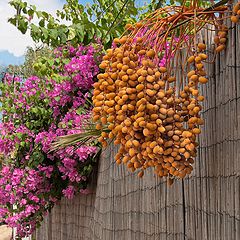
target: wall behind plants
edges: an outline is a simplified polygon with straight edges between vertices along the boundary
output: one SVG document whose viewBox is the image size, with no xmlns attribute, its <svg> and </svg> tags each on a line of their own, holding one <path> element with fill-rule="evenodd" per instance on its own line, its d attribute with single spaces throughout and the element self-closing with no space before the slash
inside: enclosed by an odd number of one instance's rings
<svg viewBox="0 0 240 240">
<path fill-rule="evenodd" d="M 79 196 L 70 201 L 65 199 L 57 206 L 52 211 L 36 234 L 36 240 L 95 240 L 99 239 L 106 240 L 128 240 L 132 239 L 151 240 L 181 240 L 185 239 L 198 240 L 236 240 L 240 239 L 240 124 L 240 28 L 229 24 L 230 29 L 227 50 L 217 57 L 215 65 L 208 65 L 209 82 L 201 88 L 206 97 L 202 114 L 205 121 L 200 138 L 200 144 L 196 161 L 194 171 L 189 177 L 182 181 L 177 181 L 169 188 L 164 181 L 159 179 L 149 170 L 140 181 L 136 175 L 129 172 L 122 166 L 118 166 L 114 163 L 115 147 L 111 146 L 104 151 L 99 162 L 96 185 L 93 179 L 91 195 Z M 211 48 L 212 35 L 208 32 L 203 32 L 203 37 L 208 43 Z M 214 55 L 210 47 L 208 54 Z"/>
</svg>

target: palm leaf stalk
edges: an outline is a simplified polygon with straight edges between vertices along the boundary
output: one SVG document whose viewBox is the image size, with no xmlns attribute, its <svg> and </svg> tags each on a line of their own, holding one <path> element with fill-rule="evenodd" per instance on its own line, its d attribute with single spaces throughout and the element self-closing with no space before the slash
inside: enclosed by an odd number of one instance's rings
<svg viewBox="0 0 240 240">
<path fill-rule="evenodd" d="M 83 127 L 82 132 L 74 134 L 64 135 L 66 136 L 60 136 L 56 138 L 55 142 L 53 142 L 51 147 L 51 151 L 56 151 L 69 146 L 75 146 L 77 145 L 78 147 L 84 145 L 89 145 L 87 146 L 95 145 L 99 145 L 98 139 L 101 135 L 102 131 L 110 132 L 109 131 L 109 129 L 107 127 L 102 130 L 103 129 L 99 130 L 95 129 L 95 124 L 91 123 L 87 123 L 87 126 Z"/>
</svg>

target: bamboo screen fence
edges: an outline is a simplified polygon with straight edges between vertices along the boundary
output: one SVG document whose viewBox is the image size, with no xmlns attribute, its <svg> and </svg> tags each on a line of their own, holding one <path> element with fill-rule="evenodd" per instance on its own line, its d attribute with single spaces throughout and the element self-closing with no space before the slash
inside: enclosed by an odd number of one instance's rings
<svg viewBox="0 0 240 240">
<path fill-rule="evenodd" d="M 150 170 L 141 180 L 134 174 L 130 173 L 122 166 L 118 166 L 114 163 L 115 147 L 111 146 L 102 154 L 97 173 L 97 179 L 93 179 L 92 186 L 92 193 L 86 196 L 75 197 L 72 201 L 62 200 L 60 204 L 55 207 L 36 234 L 36 240 L 136 240 L 240 240 L 240 78 L 240 27 L 235 27 L 229 22 L 230 31 L 227 50 L 218 57 L 215 64 L 208 66 L 209 83 L 202 89 L 206 98 L 202 114 L 205 122 L 200 139 L 200 144 L 194 172 L 191 176 L 182 181 L 177 181 L 169 188 L 164 181 L 156 178 Z M 211 50 L 212 37 L 209 32 L 203 32 L 203 37 L 209 44 L 209 54 L 213 54 Z"/>
</svg>

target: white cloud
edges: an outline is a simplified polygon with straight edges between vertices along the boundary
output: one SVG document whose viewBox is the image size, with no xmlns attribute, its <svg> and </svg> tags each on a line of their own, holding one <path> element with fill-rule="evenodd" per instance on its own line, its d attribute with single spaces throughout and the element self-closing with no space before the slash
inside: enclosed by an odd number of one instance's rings
<svg viewBox="0 0 240 240">
<path fill-rule="evenodd" d="M 0 0 L 0 51 L 5 50 L 7 50 L 12 53 L 16 56 L 20 56 L 24 54 L 25 51 L 27 46 L 33 46 L 34 44 L 30 36 L 29 32 L 28 32 L 24 35 L 19 31 L 18 31 L 16 27 L 7 22 L 9 18 L 15 14 L 15 12 L 13 8 L 9 6 L 8 1 L 10 0 Z M 63 4 L 60 0 L 24 0 L 29 3 L 36 5 L 38 10 L 44 10 L 48 12 L 54 14 L 57 9 L 61 9 Z"/>
</svg>

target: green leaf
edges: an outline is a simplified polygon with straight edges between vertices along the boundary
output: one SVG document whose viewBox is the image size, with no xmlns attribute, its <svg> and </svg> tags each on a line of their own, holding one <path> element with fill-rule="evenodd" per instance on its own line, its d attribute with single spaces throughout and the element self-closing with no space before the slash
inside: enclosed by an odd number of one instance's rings
<svg viewBox="0 0 240 240">
<path fill-rule="evenodd" d="M 69 41 L 75 38 L 76 34 L 76 32 L 74 28 L 70 27 L 69 28 L 68 39 L 67 40 Z"/>
<path fill-rule="evenodd" d="M 25 124 L 28 129 L 31 129 L 31 123 L 30 122 L 26 122 Z"/>
<path fill-rule="evenodd" d="M 34 107 L 30 110 L 34 113 L 37 114 L 38 112 L 38 108 L 36 107 Z"/>
<path fill-rule="evenodd" d="M 41 34 L 39 27 L 35 26 L 37 25 L 32 24 L 30 25 L 31 29 L 31 35 L 33 38 L 33 40 L 37 40 L 37 42 Z"/>
<path fill-rule="evenodd" d="M 16 18 L 9 18 L 8 21 L 9 22 L 15 26 L 17 25 L 17 21 Z"/>
<path fill-rule="evenodd" d="M 43 27 L 41 27 L 41 30 L 45 39 L 48 39 L 49 33 L 47 29 Z"/>
<path fill-rule="evenodd" d="M 22 7 L 22 12 L 25 14 L 29 13 L 28 12 L 25 6 L 23 9 Z"/>
<path fill-rule="evenodd" d="M 28 15 L 32 17 L 34 16 L 34 10 L 33 9 L 29 9 L 28 11 Z"/>
<path fill-rule="evenodd" d="M 16 133 L 15 135 L 20 139 L 22 139 L 23 135 L 22 133 Z"/>
<path fill-rule="evenodd" d="M 100 21 L 102 26 L 102 28 L 107 29 L 108 28 L 107 24 L 107 20 L 104 18 L 103 17 Z"/>
<path fill-rule="evenodd" d="M 42 18 L 39 22 L 39 26 L 44 27 L 45 25 L 45 20 L 43 19 Z"/>
<path fill-rule="evenodd" d="M 43 14 L 41 15 L 47 19 L 49 18 L 49 14 L 47 12 L 43 11 L 42 13 Z"/>
<path fill-rule="evenodd" d="M 60 101 L 60 97 L 58 96 L 54 98 L 56 101 Z"/>
<path fill-rule="evenodd" d="M 97 38 L 100 38 L 101 39 L 103 35 L 100 29 L 98 27 L 96 30 L 96 34 L 95 32 Z"/>
<path fill-rule="evenodd" d="M 56 29 L 51 29 L 49 33 L 50 37 L 55 40 L 57 39 L 58 35 L 58 30 Z"/>
<path fill-rule="evenodd" d="M 47 106 L 49 103 L 49 99 L 44 99 L 44 102 Z"/>
<path fill-rule="evenodd" d="M 20 20 L 19 22 L 18 29 L 24 34 L 27 32 L 28 22 L 24 21 L 25 20 Z"/>
</svg>

